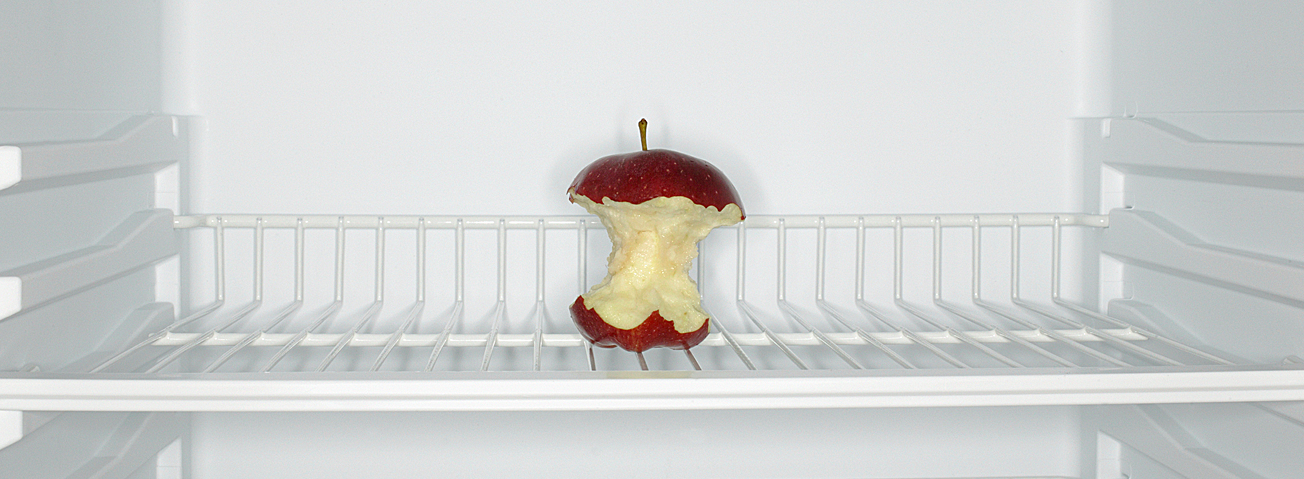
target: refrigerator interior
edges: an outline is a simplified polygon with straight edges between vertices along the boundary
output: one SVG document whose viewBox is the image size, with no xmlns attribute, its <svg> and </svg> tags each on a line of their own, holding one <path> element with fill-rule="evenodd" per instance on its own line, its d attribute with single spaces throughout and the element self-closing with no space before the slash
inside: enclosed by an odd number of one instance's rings
<svg viewBox="0 0 1304 479">
<path fill-rule="evenodd" d="M 1304 467 L 1295 451 L 1304 441 L 1304 114 L 1304 59 L 1286 46 L 1304 42 L 1300 5 L 1223 2 L 764 2 L 548 3 L 186 2 L 13 2 L 0 5 L 0 155 L 0 465 L 16 477 L 352 477 L 430 473 L 498 476 L 620 473 L 631 476 L 956 478 L 1291 477 Z M 605 274 L 610 244 L 600 222 L 566 200 L 573 174 L 598 157 L 639 149 L 638 119 L 649 120 L 648 144 L 709 160 L 729 176 L 745 203 L 747 221 L 712 232 L 690 270 L 712 315 L 712 334 L 689 352 L 660 349 L 638 354 L 587 346 L 566 307 Z"/>
</svg>

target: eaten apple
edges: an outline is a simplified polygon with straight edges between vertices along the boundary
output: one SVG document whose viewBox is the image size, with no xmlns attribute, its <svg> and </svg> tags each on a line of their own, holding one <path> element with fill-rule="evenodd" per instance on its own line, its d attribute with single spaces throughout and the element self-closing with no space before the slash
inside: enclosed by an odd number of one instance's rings
<svg viewBox="0 0 1304 479">
<path fill-rule="evenodd" d="M 741 222 L 745 216 L 736 189 L 719 169 L 707 162 L 681 153 L 662 149 L 646 149 L 646 119 L 639 122 L 643 151 L 602 157 L 581 170 L 567 191 L 571 200 L 599 218 L 613 243 L 606 277 L 570 305 L 571 314 L 582 335 L 595 345 L 641 352 L 654 347 L 688 349 L 700 343 L 708 333 L 709 318 L 701 306 L 701 295 L 688 273 L 698 253 L 697 244 L 715 228 Z"/>
</svg>

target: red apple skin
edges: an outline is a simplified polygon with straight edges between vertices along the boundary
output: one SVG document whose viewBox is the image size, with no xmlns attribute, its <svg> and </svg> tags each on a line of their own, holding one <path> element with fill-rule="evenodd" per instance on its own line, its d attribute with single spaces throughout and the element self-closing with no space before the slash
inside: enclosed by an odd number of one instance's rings
<svg viewBox="0 0 1304 479">
<path fill-rule="evenodd" d="M 673 349 L 688 349 L 702 342 L 709 332 L 709 318 L 695 331 L 684 333 L 676 331 L 672 322 L 665 319 L 656 311 L 635 328 L 627 330 L 616 328 L 605 322 L 595 310 L 587 308 L 581 295 L 570 307 L 571 316 L 582 335 L 596 346 L 605 347 L 617 346 L 632 352 L 641 352 L 656 347 L 667 347 Z"/>
<path fill-rule="evenodd" d="M 616 201 L 638 204 L 659 197 L 684 196 L 701 206 L 712 207 L 721 210 L 729 204 L 737 204 L 741 212 L 743 206 L 735 189 L 724 174 L 710 163 L 675 151 L 660 149 L 654 149 L 602 157 L 580 171 L 568 190 L 601 204 L 606 197 Z"/>
</svg>

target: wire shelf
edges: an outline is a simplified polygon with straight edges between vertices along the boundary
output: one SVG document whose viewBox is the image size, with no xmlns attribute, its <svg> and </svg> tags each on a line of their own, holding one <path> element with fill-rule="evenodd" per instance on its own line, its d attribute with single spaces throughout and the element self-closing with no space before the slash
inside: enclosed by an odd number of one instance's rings
<svg viewBox="0 0 1304 479">
<path fill-rule="evenodd" d="M 95 373 L 206 373 L 431 371 L 776 370 L 1066 368 L 1233 365 L 1233 361 L 1202 347 L 1161 335 L 1065 298 L 1065 283 L 1077 293 L 1097 287 L 1089 252 L 1091 242 L 1108 223 L 1107 216 L 1075 214 L 753 216 L 738 225 L 713 232 L 692 270 L 712 317 L 710 334 L 699 346 L 687 351 L 653 350 L 642 355 L 593 347 L 575 331 L 565 306 L 602 274 L 609 246 L 595 217 L 527 217 L 232 215 L 178 216 L 173 225 L 191 242 L 183 260 L 192 308 L 177 320 L 143 336 L 81 371 Z M 990 294 L 993 285 L 1008 284 L 1009 294 Z"/>
</svg>

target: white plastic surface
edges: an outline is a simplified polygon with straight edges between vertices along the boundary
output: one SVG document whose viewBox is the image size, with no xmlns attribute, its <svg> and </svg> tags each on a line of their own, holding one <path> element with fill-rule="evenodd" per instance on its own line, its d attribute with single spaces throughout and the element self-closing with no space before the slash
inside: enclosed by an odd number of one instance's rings
<svg viewBox="0 0 1304 479">
<path fill-rule="evenodd" d="M 24 429 L 23 412 L 19 410 L 0 410 L 0 450 L 19 440 L 23 437 Z"/>
<path fill-rule="evenodd" d="M 1109 409 L 1102 422 L 1100 432 L 1121 443 L 1125 473 L 1131 477 L 1163 477 L 1186 478 L 1236 479 L 1265 477 L 1255 473 L 1254 469 L 1269 470 L 1290 464 L 1299 464 L 1299 460 L 1289 453 L 1269 461 L 1244 464 L 1222 455 L 1219 450 L 1245 454 L 1248 448 L 1211 448 L 1209 442 L 1217 437 L 1199 438 L 1182 424 L 1199 425 L 1199 421 L 1176 422 L 1169 411 L 1184 406 L 1174 406 L 1169 409 L 1155 406 L 1123 406 Z M 1223 419 L 1214 422 L 1231 422 L 1235 419 L 1246 420 L 1247 416 L 1224 405 L 1206 407 L 1199 405 L 1184 408 L 1221 413 Z M 1246 428 L 1235 433 L 1243 439 L 1248 435 L 1259 435 L 1260 431 Z M 1287 440 L 1296 434 L 1279 432 L 1272 437 Z M 1290 477 L 1291 471 L 1283 475 L 1276 474 L 1267 477 Z M 1251 408 L 1247 405 L 1234 405 L 1233 408 Z"/>
<path fill-rule="evenodd" d="M 186 429 L 188 422 L 183 415 L 168 413 L 100 413 L 68 412 L 59 415 L 25 436 L 21 441 L 0 450 L 0 465 L 4 465 L 6 474 L 15 477 L 85 477 L 130 478 L 142 466 L 154 460 L 158 452 L 176 440 Z"/>
<path fill-rule="evenodd" d="M 1105 234 L 1102 246 L 1121 266 L 1120 274 L 1114 273 L 1129 300 L 1148 305 L 1169 323 L 1164 327 L 1218 346 L 1223 351 L 1255 361 L 1275 361 L 1299 351 L 1304 327 L 1300 320 L 1300 265 L 1304 258 L 1304 210 L 1298 207 L 1304 203 L 1304 154 L 1296 134 L 1281 129 L 1300 121 L 1298 113 L 1201 112 L 1159 114 L 1157 118 L 1108 119 L 1108 135 L 1084 135 L 1087 157 L 1099 160 L 1107 171 L 1119 172 L 1124 197 L 1120 202 L 1130 208 L 1113 213 L 1120 221 Z M 1263 127 L 1273 119 L 1281 120 L 1272 128 Z"/>
<path fill-rule="evenodd" d="M 135 116 L 135 112 L 116 110 L 80 110 L 8 109 L 0 108 L 0 145 L 18 145 L 67 141 L 78 141 L 99 137 L 131 117 Z"/>
<path fill-rule="evenodd" d="M 39 143 L 23 145 L 20 157 L 16 147 L 0 147 L 0 186 L 5 186 L 4 182 L 10 180 L 33 183 L 28 189 L 61 186 L 154 171 L 178 162 L 187 156 L 189 149 L 187 123 L 171 116 L 141 115 L 128 118 L 98 138 L 89 140 Z"/>
<path fill-rule="evenodd" d="M 6 318 L 22 310 L 22 278 L 10 276 L 0 277 L 0 319 Z"/>
<path fill-rule="evenodd" d="M 1301 370 L 1248 370 L 1219 371 L 1112 373 L 1105 371 L 1059 374 L 1037 369 L 997 372 L 951 372 L 947 374 L 855 373 L 840 371 L 820 374 L 668 371 L 622 371 L 565 373 L 433 374 L 429 375 L 389 374 L 353 379 L 346 375 L 330 375 L 313 379 L 274 374 L 250 379 L 217 375 L 204 379 L 72 379 L 0 377 L 0 408 L 28 410 L 154 411 L 446 411 L 557 410 L 649 410 L 1011 406 L 1286 401 L 1304 398 Z"/>
<path fill-rule="evenodd" d="M 1105 236 L 1103 252 L 1140 266 L 1189 277 L 1199 281 L 1211 283 L 1219 287 L 1267 297 L 1273 300 L 1297 307 L 1304 307 L 1304 268 L 1298 263 L 1285 258 L 1280 258 L 1208 244 L 1151 212 L 1127 210 L 1117 210 L 1111 214 L 1110 229 Z"/>
<path fill-rule="evenodd" d="M 19 182 L 22 178 L 22 152 L 20 148 L 15 146 L 0 146 L 0 190 L 5 189 Z"/>
<path fill-rule="evenodd" d="M 1294 53 L 1282 50 L 1280 45 L 1304 43 L 1304 30 L 1299 29 L 1294 19 L 1304 16 L 1304 6 L 1296 2 L 1249 2 L 1215 1 L 1194 3 L 1155 1 L 1101 1 L 1112 12 L 1109 19 L 1112 89 L 1111 116 L 1142 115 L 1158 112 L 1193 112 L 1298 111 L 1304 108 L 1304 94 L 1288 80 L 1304 77 L 1304 65 Z"/>
<path fill-rule="evenodd" d="M 1263 112 L 1188 112 L 1155 114 L 1154 119 L 1173 126 L 1209 142 L 1274 145 L 1283 146 L 1304 144 L 1304 112 L 1296 111 L 1265 111 Z"/>
<path fill-rule="evenodd" d="M 1104 101 L 1085 82 L 1099 83 L 1087 59 L 1097 35 L 1091 2 L 971 1 L 949 3 L 885 2 L 832 3 L 727 1 L 635 3 L 550 2 L 542 5 L 507 2 L 439 3 L 191 2 L 168 6 L 166 44 L 182 47 L 169 55 L 163 85 L 176 95 L 167 112 L 204 117 L 208 124 L 186 170 L 191 212 L 579 215 L 564 193 L 577 171 L 600 156 L 639 149 L 637 120 L 649 119 L 648 147 L 676 150 L 712 162 L 732 178 L 750 214 L 832 214 L 1039 211 L 1077 211 L 1081 179 L 1067 118 L 1087 114 Z"/>
<path fill-rule="evenodd" d="M 6 74 L 0 76 L 0 108 L 42 110 L 159 111 L 160 82 L 159 2 L 133 2 L 85 4 L 55 0 L 28 2 L 0 2 L 0 16 L 9 35 L 4 38 L 0 64 L 4 64 Z"/>
<path fill-rule="evenodd" d="M 200 413 L 194 417 L 193 468 L 195 478 L 328 477 L 417 477 L 438 476 L 500 478 L 538 477 L 717 478 L 796 477 L 1055 479 L 1078 477 L 1079 415 L 1075 408 L 1048 407 L 1040 408 L 938 408 L 762 411 L 758 410 L 432 413 Z"/>
<path fill-rule="evenodd" d="M 1238 141 L 1210 141 L 1178 128 L 1160 119 L 1110 120 L 1109 135 L 1090 147 L 1094 154 L 1096 150 L 1106 164 L 1125 173 L 1167 176 L 1191 180 L 1237 184 L 1274 188 L 1297 188 L 1304 183 L 1304 146 L 1278 143 L 1271 141 L 1256 142 Z M 1232 121 L 1244 115 L 1224 115 L 1222 123 L 1231 123 L 1225 128 L 1234 131 L 1253 125 Z M 1267 133 L 1259 131 L 1262 140 L 1282 140 L 1290 137 L 1278 135 L 1263 138 Z"/>
<path fill-rule="evenodd" d="M 95 245 L 62 255 L 42 260 L 1 272 L 0 293 L 4 310 L 12 310 L 11 302 L 16 299 L 20 309 L 31 308 L 102 283 L 177 253 L 177 246 L 171 228 L 171 212 L 166 210 L 153 210 L 138 213 L 127 219 Z"/>
</svg>

